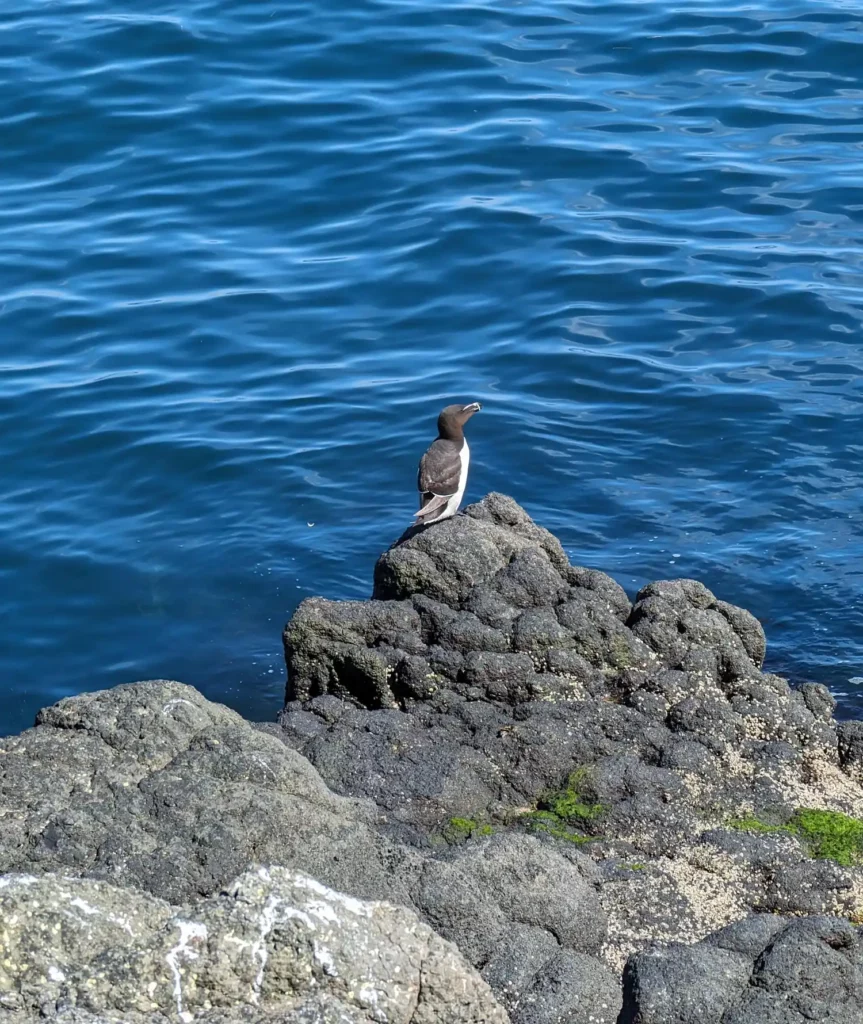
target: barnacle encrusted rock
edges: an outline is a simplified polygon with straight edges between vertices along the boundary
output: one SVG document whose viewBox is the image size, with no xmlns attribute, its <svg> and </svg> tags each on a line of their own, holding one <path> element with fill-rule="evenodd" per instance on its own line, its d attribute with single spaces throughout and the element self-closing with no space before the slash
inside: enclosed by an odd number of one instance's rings
<svg viewBox="0 0 863 1024">
<path fill-rule="evenodd" d="M 505 831 L 522 826 L 560 848 L 574 843 L 600 870 L 599 896 L 610 922 L 600 956 L 615 969 L 651 940 L 691 943 L 752 912 L 858 915 L 863 904 L 863 873 L 857 863 L 814 859 L 811 846 L 786 825 L 801 808 L 818 808 L 863 818 L 863 743 L 859 723 L 836 723 L 832 696 L 814 682 L 796 689 L 763 668 L 767 642 L 758 620 L 691 579 L 659 581 L 643 588 L 631 603 L 617 583 L 595 570 L 570 565 L 558 543 L 509 498 L 492 494 L 455 519 L 407 533 L 377 563 L 374 600 L 349 604 L 315 599 L 300 606 L 284 634 L 288 667 L 287 703 L 280 719 L 285 740 L 308 757 L 336 792 L 371 798 L 385 814 L 388 833 L 420 848 L 447 830 L 446 821 L 468 819 Z M 598 814 L 567 822 L 542 817 L 546 794 L 562 788 L 574 771 L 580 774 L 580 800 Z M 352 634 L 328 639 L 349 615 Z"/>
</svg>

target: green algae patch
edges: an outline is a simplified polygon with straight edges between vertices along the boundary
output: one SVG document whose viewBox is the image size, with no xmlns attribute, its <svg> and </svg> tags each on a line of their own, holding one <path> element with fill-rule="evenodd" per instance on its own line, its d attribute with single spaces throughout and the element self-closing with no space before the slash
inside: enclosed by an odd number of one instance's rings
<svg viewBox="0 0 863 1024">
<path fill-rule="evenodd" d="M 782 825 L 772 824 L 762 821 L 753 815 L 737 818 L 733 818 L 726 822 L 727 827 L 737 830 L 757 833 L 761 834 L 778 833 L 787 833 L 790 831 L 788 825 Z"/>
<path fill-rule="evenodd" d="M 540 802 L 540 807 L 550 811 L 560 819 L 574 824 L 592 821 L 600 817 L 606 810 L 604 805 L 585 796 L 584 789 L 590 777 L 590 768 L 582 767 L 574 771 L 569 775 L 566 786 L 563 790 L 549 794 Z"/>
<path fill-rule="evenodd" d="M 752 815 L 730 820 L 725 824 L 730 828 L 762 834 L 779 833 L 795 836 L 803 842 L 812 857 L 819 859 L 830 859 L 845 867 L 863 865 L 863 821 L 836 811 L 800 808 L 786 824 L 778 825 L 763 821 Z"/>
<path fill-rule="evenodd" d="M 799 809 L 787 827 L 808 845 L 813 856 L 817 858 L 831 859 L 846 867 L 856 866 L 863 863 L 863 821 L 835 811 L 804 809 Z"/>
<path fill-rule="evenodd" d="M 519 821 L 532 832 L 545 834 L 564 841 L 581 844 L 596 840 L 597 836 L 585 834 L 586 825 L 595 821 L 606 811 L 605 806 L 590 798 L 585 792 L 591 771 L 589 767 L 581 767 L 570 773 L 565 788 L 547 793 L 538 802 L 537 809 L 520 815 Z"/>
<path fill-rule="evenodd" d="M 595 837 L 589 836 L 569 828 L 563 820 L 551 811 L 538 810 L 523 814 L 519 819 L 531 832 L 545 834 L 561 840 L 577 844 L 583 844 L 592 841 Z"/>
<path fill-rule="evenodd" d="M 467 818 L 454 817 L 449 820 L 443 831 L 443 837 L 448 843 L 455 844 L 465 842 L 469 839 L 478 836 L 487 836 L 493 834 L 494 830 L 492 825 Z"/>
</svg>

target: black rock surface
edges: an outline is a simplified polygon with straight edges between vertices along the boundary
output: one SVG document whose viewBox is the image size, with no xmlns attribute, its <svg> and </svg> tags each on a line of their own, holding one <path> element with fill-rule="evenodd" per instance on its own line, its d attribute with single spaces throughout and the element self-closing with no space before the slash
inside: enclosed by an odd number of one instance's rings
<svg viewBox="0 0 863 1024">
<path fill-rule="evenodd" d="M 812 1021 L 828 1021 L 832 1024 L 858 1024 L 863 1013 L 863 941 L 859 929 L 836 917 L 817 916 L 805 919 L 784 919 L 766 915 L 742 919 L 693 946 L 674 945 L 646 950 L 631 957 L 624 974 L 624 1002 L 619 1024 L 805 1024 Z"/>
</svg>

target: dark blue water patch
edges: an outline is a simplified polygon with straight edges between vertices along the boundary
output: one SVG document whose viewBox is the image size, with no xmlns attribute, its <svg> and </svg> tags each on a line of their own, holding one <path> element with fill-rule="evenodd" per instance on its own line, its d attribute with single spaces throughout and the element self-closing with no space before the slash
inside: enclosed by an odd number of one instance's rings
<svg viewBox="0 0 863 1024">
<path fill-rule="evenodd" d="M 415 469 L 439 408 L 452 398 L 479 398 L 486 407 L 472 423 L 471 499 L 495 488 L 512 494 L 561 538 L 574 561 L 610 571 L 632 593 L 652 578 L 694 576 L 765 621 L 772 670 L 830 684 L 845 715 L 863 711 L 863 536 L 861 532 L 863 216 L 859 171 L 863 144 L 863 20 L 848 2 L 737 5 L 576 4 L 223 3 L 129 5 L 70 0 L 7 7 L 0 41 L 5 159 L 0 167 L 0 732 L 24 728 L 40 706 L 69 694 L 156 675 L 180 678 L 255 718 L 272 718 L 283 694 L 280 627 L 303 596 L 367 597 L 374 560 L 411 519 Z"/>
</svg>

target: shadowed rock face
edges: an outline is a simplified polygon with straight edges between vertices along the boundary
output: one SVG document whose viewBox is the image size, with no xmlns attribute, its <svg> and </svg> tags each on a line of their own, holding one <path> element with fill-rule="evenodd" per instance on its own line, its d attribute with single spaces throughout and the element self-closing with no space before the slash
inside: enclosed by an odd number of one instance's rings
<svg viewBox="0 0 863 1024">
<path fill-rule="evenodd" d="M 861 969 L 856 921 L 863 907 L 863 874 L 850 847 L 823 846 L 802 826 L 801 807 L 863 817 L 863 735 L 859 723 L 835 723 L 831 695 L 815 683 L 796 689 L 762 669 L 765 639 L 757 620 L 689 579 L 655 582 L 630 599 L 609 576 L 569 564 L 559 544 L 508 497 L 491 495 L 459 517 L 405 535 L 377 564 L 374 599 L 366 602 L 304 601 L 285 630 L 289 699 L 277 723 L 254 726 L 178 682 L 154 681 L 68 699 L 40 713 L 36 728 L 0 742 L 0 872 L 23 873 L 0 877 L 0 902 L 15 927 L 0 934 L 13 953 L 0 952 L 0 1018 L 15 1024 L 50 1018 L 77 1024 L 178 1020 L 364 1024 L 376 1018 L 357 984 L 370 942 L 394 968 L 374 977 L 386 993 L 389 1020 L 510 1020 L 515 1024 L 752 1024 L 813 1019 L 850 1020 Z M 324 932 L 302 930 L 310 884 L 353 898 L 399 904 L 398 910 L 374 910 L 369 930 L 326 936 L 336 976 L 316 949 Z M 444 975 L 422 974 L 443 940 L 456 944 L 465 963 L 448 960 Z M 97 931 L 79 928 L 85 906 L 103 909 Z M 173 962 L 181 969 L 183 1007 L 176 1009 Z M 266 879 L 247 869 L 261 864 L 276 866 Z M 296 871 L 315 879 L 298 895 Z"/>
<path fill-rule="evenodd" d="M 786 920 L 768 915 L 747 918 L 727 927 L 694 946 L 654 948 L 631 957 L 624 975 L 624 1003 L 619 1024 L 668 1024 L 673 1021 L 699 1021 L 703 1024 L 803 1024 L 814 1019 L 849 1024 L 859 1021 L 863 1004 L 863 940 L 858 929 L 840 919 L 828 917 Z"/>
</svg>

